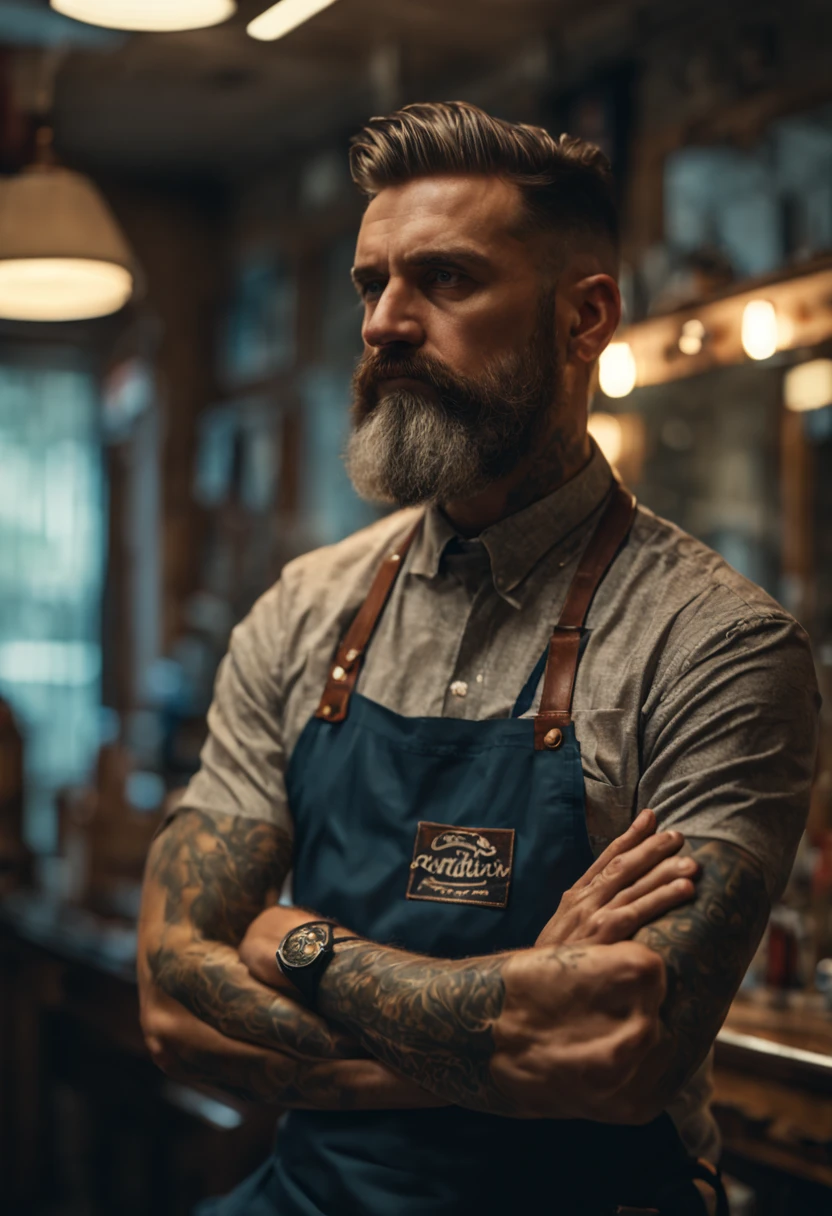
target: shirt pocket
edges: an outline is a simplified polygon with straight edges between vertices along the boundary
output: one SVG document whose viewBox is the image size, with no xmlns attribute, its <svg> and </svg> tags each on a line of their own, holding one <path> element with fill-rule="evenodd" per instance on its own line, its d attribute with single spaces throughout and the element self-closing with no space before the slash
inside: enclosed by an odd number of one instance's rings
<svg viewBox="0 0 832 1216">
<path fill-rule="evenodd" d="M 629 738 L 626 731 L 626 715 L 623 709 L 599 709 L 573 712 L 576 735 L 580 746 L 585 793 L 586 825 L 592 851 L 596 856 L 616 837 L 626 830 L 631 821 L 637 784 L 637 754 L 636 741 Z"/>
</svg>

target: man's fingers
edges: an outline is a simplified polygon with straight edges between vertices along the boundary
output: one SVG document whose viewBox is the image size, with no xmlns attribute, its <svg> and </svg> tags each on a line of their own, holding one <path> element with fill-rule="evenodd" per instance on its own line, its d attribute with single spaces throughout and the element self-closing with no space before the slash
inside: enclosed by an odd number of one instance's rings
<svg viewBox="0 0 832 1216">
<path fill-rule="evenodd" d="M 695 880 L 701 868 L 693 858 L 672 856 L 660 862 L 641 878 L 619 891 L 609 902 L 607 906 L 612 909 L 633 903 L 644 895 L 660 888 L 680 878 Z"/>
<path fill-rule="evenodd" d="M 656 829 L 656 820 L 654 812 L 646 807 L 635 819 L 626 832 L 612 841 L 586 872 L 575 884 L 576 888 L 586 887 L 616 857 L 634 848 L 654 833 Z"/>
<path fill-rule="evenodd" d="M 677 907 L 690 901 L 695 896 L 695 885 L 691 879 L 681 878 L 666 884 L 619 908 L 605 910 L 602 914 L 604 918 L 603 932 L 600 940 L 605 944 L 613 944 L 630 938 L 641 928 Z"/>
<path fill-rule="evenodd" d="M 635 883 L 665 859 L 679 851 L 684 841 L 680 832 L 671 831 L 659 833 L 650 837 L 626 852 L 612 859 L 596 877 L 591 884 L 592 890 L 587 892 L 586 898 L 600 907 L 610 902 L 619 892 Z"/>
</svg>

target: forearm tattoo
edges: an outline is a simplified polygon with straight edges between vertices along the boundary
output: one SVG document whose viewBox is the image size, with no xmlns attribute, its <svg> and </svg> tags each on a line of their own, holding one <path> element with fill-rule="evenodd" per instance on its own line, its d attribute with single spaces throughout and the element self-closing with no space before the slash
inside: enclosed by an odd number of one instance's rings
<svg viewBox="0 0 832 1216">
<path fill-rule="evenodd" d="M 492 1031 L 504 1007 L 505 991 L 502 974 L 506 956 L 452 962 L 412 956 L 367 943 L 342 947 L 323 975 L 317 1003 L 324 1015 L 345 1025 L 375 1057 L 449 1103 L 498 1114 L 512 1114 L 514 1109 L 492 1081 L 491 1064 L 495 1049 Z"/>
<path fill-rule="evenodd" d="M 236 950 L 248 927 L 263 908 L 275 902 L 291 860 L 291 841 L 286 834 L 265 822 L 229 816 L 210 817 L 193 809 L 179 814 L 154 843 L 150 853 L 146 883 L 159 887 L 164 895 L 164 913 L 161 925 L 147 951 L 147 963 L 155 984 L 194 1015 L 226 1036 L 297 1055 L 339 1059 L 360 1054 L 344 1033 L 328 1027 L 324 1020 L 252 978 Z"/>
<path fill-rule="evenodd" d="M 662 1008 L 663 1042 L 656 1057 L 660 1060 L 661 1086 L 668 1101 L 703 1060 L 715 1038 L 764 931 L 771 905 L 761 870 L 755 859 L 738 846 L 720 841 L 688 839 L 685 850 L 702 866 L 694 900 L 640 930 L 635 938 L 658 952 L 664 960 L 667 974 L 667 995 Z"/>
<path fill-rule="evenodd" d="M 177 1051 L 175 1064 L 170 1070 L 175 1079 L 209 1084 L 243 1100 L 263 1103 L 289 1109 L 307 1109 L 339 1111 L 361 1109 L 407 1108 L 416 1104 L 410 1094 L 403 1096 L 394 1083 L 380 1084 L 373 1070 L 379 1067 L 369 1060 L 310 1060 L 275 1051 L 253 1050 L 249 1055 L 223 1054 L 188 1043 L 181 1043 Z"/>
<path fill-rule="evenodd" d="M 165 896 L 165 924 L 179 924 L 186 914 L 197 932 L 206 938 L 235 946 L 239 944 L 252 920 L 266 907 L 277 902 L 282 884 L 291 865 L 292 846 L 290 837 L 278 828 L 263 821 L 228 815 L 211 816 L 193 809 L 178 814 L 152 845 L 148 862 L 148 878 L 162 888 Z"/>
</svg>

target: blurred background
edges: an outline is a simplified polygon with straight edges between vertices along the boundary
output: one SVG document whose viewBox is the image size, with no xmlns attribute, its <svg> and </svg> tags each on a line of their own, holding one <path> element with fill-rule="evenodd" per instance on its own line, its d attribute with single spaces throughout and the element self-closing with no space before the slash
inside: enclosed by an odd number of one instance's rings
<svg viewBox="0 0 832 1216">
<path fill-rule="evenodd" d="M 454 0 L 286 0 L 255 24 L 269 0 L 0 0 L 0 1211 L 41 1216 L 184 1216 L 199 1197 L 229 1188 L 265 1155 L 276 1113 L 167 1080 L 150 1065 L 139 1034 L 134 976 L 135 924 L 143 859 L 164 807 L 196 769 L 213 678 L 232 626 L 293 556 L 346 535 L 375 516 L 352 492 L 340 461 L 361 316 L 348 275 L 362 205 L 347 174 L 347 139 L 369 117 L 415 100 L 469 99 L 498 115 L 592 138 L 608 152 L 616 172 L 624 225 L 625 324 L 602 362 L 591 429 L 643 503 L 706 541 L 794 612 L 811 636 L 826 704 L 810 822 L 789 887 L 717 1045 L 716 1094 L 736 1215 L 832 1212 L 832 43 L 829 0 Z"/>
</svg>

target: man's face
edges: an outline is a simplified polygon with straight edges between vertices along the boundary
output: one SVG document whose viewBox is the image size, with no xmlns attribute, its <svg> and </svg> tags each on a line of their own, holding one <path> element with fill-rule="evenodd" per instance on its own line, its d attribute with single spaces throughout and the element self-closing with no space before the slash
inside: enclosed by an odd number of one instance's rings
<svg viewBox="0 0 832 1216">
<path fill-rule="evenodd" d="M 360 494 L 405 505 L 433 501 L 447 502 L 474 494 L 508 473 L 529 453 L 558 402 L 560 382 L 556 350 L 554 288 L 545 288 L 541 263 L 545 250 L 541 237 L 520 237 L 521 195 L 516 187 L 497 178 L 465 175 L 425 178 L 382 190 L 366 209 L 357 244 L 354 277 L 364 303 L 364 354 L 354 377 L 353 430 L 347 455 L 348 469 Z"/>
</svg>

